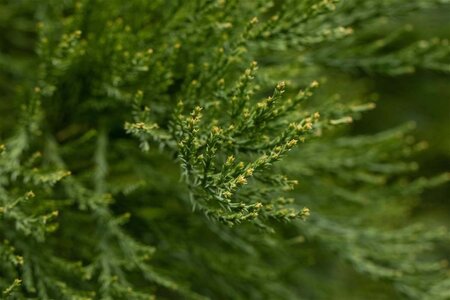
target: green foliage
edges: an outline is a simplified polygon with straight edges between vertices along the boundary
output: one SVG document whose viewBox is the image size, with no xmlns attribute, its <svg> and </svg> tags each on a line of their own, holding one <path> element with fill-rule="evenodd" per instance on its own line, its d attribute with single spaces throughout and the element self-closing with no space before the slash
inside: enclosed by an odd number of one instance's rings
<svg viewBox="0 0 450 300">
<path fill-rule="evenodd" d="M 0 185 L 0 289 L 6 299 L 399 299 L 450 299 L 449 269 L 439 248 L 449 242 L 447 229 L 434 224 L 417 224 L 410 217 L 424 190 L 449 181 L 448 173 L 429 178 L 413 176 L 417 166 L 410 158 L 425 145 L 413 139 L 410 124 L 372 135 L 352 136 L 346 134 L 347 125 L 375 106 L 376 97 L 368 86 L 349 77 L 355 74 L 367 79 L 370 75 L 396 76 L 426 69 L 445 75 L 450 72 L 450 46 L 446 39 L 429 39 L 402 46 L 397 42 L 411 27 L 393 27 L 391 18 L 447 2 L 427 0 L 360 0 L 212 1 L 153 1 L 141 0 L 19 1 L 13 0 L 0 3 L 0 67 L 1 112 Z"/>
</svg>

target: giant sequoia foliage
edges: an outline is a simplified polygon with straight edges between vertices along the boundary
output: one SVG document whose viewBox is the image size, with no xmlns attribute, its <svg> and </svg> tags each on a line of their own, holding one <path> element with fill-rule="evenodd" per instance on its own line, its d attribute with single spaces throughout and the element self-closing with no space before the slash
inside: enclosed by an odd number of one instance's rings
<svg viewBox="0 0 450 300">
<path fill-rule="evenodd" d="M 450 275 L 440 248 L 450 242 L 447 230 L 437 224 L 417 224 L 409 217 L 423 190 L 448 181 L 448 173 L 431 178 L 417 178 L 411 156 L 425 147 L 411 136 L 411 124 L 366 136 L 350 136 L 346 129 L 366 111 L 374 108 L 377 98 L 368 81 L 371 75 L 397 76 L 423 70 L 446 75 L 450 72 L 450 42 L 436 38 L 406 43 L 398 41 L 412 30 L 411 25 L 393 26 L 391 21 L 408 13 L 417 13 L 447 1 L 417 0 L 289 0 L 281 1 L 249 0 L 127 0 L 53 0 L 37 1 L 1 0 L 0 5 L 0 289 L 5 299 L 399 299 L 450 299 Z"/>
</svg>

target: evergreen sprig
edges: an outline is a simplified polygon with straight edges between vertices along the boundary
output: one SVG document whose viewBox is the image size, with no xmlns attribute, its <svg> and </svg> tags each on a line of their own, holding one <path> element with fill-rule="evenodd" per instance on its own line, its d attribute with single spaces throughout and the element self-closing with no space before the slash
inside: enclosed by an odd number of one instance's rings
<svg viewBox="0 0 450 300">
<path fill-rule="evenodd" d="M 416 178 L 414 174 L 418 167 L 410 158 L 427 145 L 412 138 L 410 124 L 365 137 L 346 134 L 348 125 L 375 106 L 375 97 L 352 76 L 368 77 L 374 74 L 393 76 L 424 70 L 445 74 L 449 72 L 449 43 L 443 39 L 402 42 L 412 26 L 396 27 L 391 18 L 443 4 L 449 1 L 364 0 L 339 1 L 335 0 L 238 1 L 234 0 L 156 1 L 137 0 L 11 1 L 0 3 L 0 39 L 5 46 L 0 45 L 0 111 L 4 117 L 0 122 L 0 289 L 4 299 L 347 299 L 353 292 L 371 298 L 449 299 L 449 269 L 437 246 L 449 243 L 447 228 L 415 223 L 410 216 L 424 190 L 450 181 L 448 173 L 429 178 Z M 346 273 L 338 282 L 357 282 L 350 291 L 342 283 L 335 294 L 332 272 Z"/>
</svg>

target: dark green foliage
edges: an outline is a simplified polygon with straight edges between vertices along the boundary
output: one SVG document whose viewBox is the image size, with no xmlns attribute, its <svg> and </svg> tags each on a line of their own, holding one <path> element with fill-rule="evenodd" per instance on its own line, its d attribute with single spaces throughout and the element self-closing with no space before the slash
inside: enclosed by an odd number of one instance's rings
<svg viewBox="0 0 450 300">
<path fill-rule="evenodd" d="M 413 222 L 410 217 L 424 190 L 449 181 L 448 173 L 429 178 L 418 178 L 413 173 L 418 167 L 410 158 L 425 145 L 414 140 L 409 124 L 373 135 L 351 136 L 345 133 L 350 123 L 375 106 L 376 97 L 370 87 L 352 77 L 395 76 L 422 70 L 450 74 L 450 44 L 444 39 L 421 40 L 405 46 L 397 41 L 412 28 L 392 26 L 391 19 L 443 4 L 447 1 L 366 0 L 336 1 L 319 0 L 253 1 L 153 1 L 141 0 L 21 1 L 13 0 L 0 3 L 0 114 L 0 240 L 0 289 L 6 299 L 399 299 L 450 299 L 449 269 L 437 246 L 450 242 L 446 227 Z"/>
</svg>

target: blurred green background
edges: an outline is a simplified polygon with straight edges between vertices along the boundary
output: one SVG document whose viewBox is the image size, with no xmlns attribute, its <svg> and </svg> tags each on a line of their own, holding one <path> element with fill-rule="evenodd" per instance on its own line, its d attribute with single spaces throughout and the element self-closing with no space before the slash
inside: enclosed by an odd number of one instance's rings
<svg viewBox="0 0 450 300">
<path fill-rule="evenodd" d="M 423 151 L 416 158 L 420 166 L 417 176 L 427 176 L 450 171 L 450 76 L 447 74 L 419 71 L 413 74 L 394 77 L 374 76 L 370 84 L 372 89 L 376 91 L 379 98 L 376 109 L 365 114 L 363 118 L 354 124 L 352 130 L 354 134 L 377 132 L 412 120 L 416 125 L 415 138 L 419 141 L 426 141 L 428 148 Z M 405 42 L 435 37 L 450 39 L 450 6 L 446 5 L 438 9 L 432 9 L 400 18 L 396 21 L 400 24 L 411 24 L 414 28 L 405 38 Z M 421 205 L 417 209 L 422 217 L 427 217 L 432 221 L 437 219 L 441 222 L 445 221 L 450 225 L 450 184 L 425 192 Z"/>
</svg>

